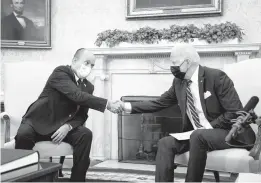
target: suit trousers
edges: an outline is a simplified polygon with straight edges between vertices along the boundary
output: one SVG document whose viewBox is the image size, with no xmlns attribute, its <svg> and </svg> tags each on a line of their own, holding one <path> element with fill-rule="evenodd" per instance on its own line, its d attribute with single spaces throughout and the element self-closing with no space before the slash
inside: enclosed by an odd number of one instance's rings
<svg viewBox="0 0 261 183">
<path fill-rule="evenodd" d="M 67 135 L 63 141 L 69 143 L 73 148 L 74 149 L 73 154 L 73 168 L 72 166 L 70 181 L 77 182 L 83 182 L 85 181 L 86 173 L 88 169 L 90 164 L 90 160 L 89 156 L 91 147 L 92 139 L 92 132 L 87 128 L 83 126 L 79 126 L 71 130 Z M 15 138 L 15 148 L 18 149 L 29 149 L 29 150 L 33 148 L 36 142 L 43 141 L 52 141 L 51 137 L 54 132 L 50 134 L 46 135 L 41 135 L 35 131 L 31 125 L 27 123 L 22 122 L 18 130 L 17 134 Z"/>
<path fill-rule="evenodd" d="M 216 129 L 198 129 L 194 131 L 191 135 L 189 140 L 184 140 L 180 141 L 171 136 L 165 137 L 159 140 L 158 145 L 158 149 L 156 157 L 156 165 L 155 182 L 174 182 L 174 170 L 175 166 L 174 163 L 174 159 L 176 154 L 181 154 L 189 150 L 189 160 L 186 177 L 186 182 L 201 182 L 203 178 L 204 173 L 206 164 L 207 154 L 208 151 L 227 149 L 231 147 L 225 143 L 225 138 L 229 131 L 224 129 L 220 129 L 214 128 Z"/>
</svg>

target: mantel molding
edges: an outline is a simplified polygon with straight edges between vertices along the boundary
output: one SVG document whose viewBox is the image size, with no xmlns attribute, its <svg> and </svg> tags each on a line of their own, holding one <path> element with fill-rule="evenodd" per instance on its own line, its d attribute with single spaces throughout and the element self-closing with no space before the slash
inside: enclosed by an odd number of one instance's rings
<svg viewBox="0 0 261 183">
<path fill-rule="evenodd" d="M 93 52 L 98 57 L 103 55 L 108 57 L 123 56 L 129 55 L 130 56 L 149 56 L 157 54 L 168 55 L 169 55 L 171 51 L 172 45 L 167 46 L 155 45 L 143 45 L 145 46 L 128 47 L 124 47 L 102 48 L 90 48 L 89 50 Z M 257 53 L 261 47 L 261 43 L 256 43 L 252 44 L 217 44 L 213 45 L 209 44 L 210 45 L 195 45 L 195 47 L 200 54 L 217 55 L 223 55 L 241 53 Z"/>
</svg>

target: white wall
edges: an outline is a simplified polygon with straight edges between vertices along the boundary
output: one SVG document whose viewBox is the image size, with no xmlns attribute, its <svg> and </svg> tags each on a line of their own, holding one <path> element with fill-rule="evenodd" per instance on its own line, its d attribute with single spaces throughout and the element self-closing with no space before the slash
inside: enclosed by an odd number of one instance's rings
<svg viewBox="0 0 261 183">
<path fill-rule="evenodd" d="M 43 60 L 51 62 L 69 63 L 73 53 L 80 47 L 94 47 L 95 40 L 98 33 L 107 29 L 121 29 L 132 30 L 147 26 L 158 28 L 166 28 L 173 24 L 183 25 L 192 24 L 192 23 L 198 26 L 208 23 L 214 24 L 227 21 L 231 21 L 236 23 L 243 28 L 245 33 L 244 42 L 247 43 L 261 42 L 261 0 L 224 0 L 224 12 L 223 16 L 202 18 L 189 18 L 177 19 L 155 20 L 125 20 L 125 0 L 94 0 L 96 1 L 80 0 L 75 1 L 69 0 L 52 0 L 52 16 L 52 50 L 36 49 L 2 49 L 1 57 L 2 61 L 22 61 L 29 60 L 36 61 Z"/>
<path fill-rule="evenodd" d="M 177 19 L 155 20 L 132 20 L 130 21 L 125 19 L 125 0 L 97 0 L 93 1 L 85 0 L 79 0 L 75 1 L 71 0 L 53 0 L 52 3 L 51 13 L 52 25 L 52 49 L 19 49 L 1 48 L 1 62 L 22 61 L 38 61 L 43 60 L 47 62 L 58 62 L 62 64 L 69 64 L 73 54 L 78 47 L 93 47 L 98 33 L 107 29 L 121 29 L 132 30 L 147 26 L 158 28 L 168 28 L 170 25 L 175 24 L 181 25 L 194 24 L 198 26 L 208 23 L 214 24 L 227 21 L 231 21 L 236 23 L 243 28 L 246 34 L 244 37 L 244 43 L 261 43 L 261 0 L 224 0 L 224 11 L 223 16 L 202 18 L 189 18 Z M 2 73 L 0 69 L 1 82 L 3 82 Z M 3 89 L 1 86 L 1 92 Z"/>
</svg>

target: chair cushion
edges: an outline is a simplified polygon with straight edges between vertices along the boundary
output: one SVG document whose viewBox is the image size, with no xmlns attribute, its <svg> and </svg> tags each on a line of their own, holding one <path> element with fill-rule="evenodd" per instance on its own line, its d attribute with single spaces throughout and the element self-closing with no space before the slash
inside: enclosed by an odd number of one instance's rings
<svg viewBox="0 0 261 183">
<path fill-rule="evenodd" d="M 61 156 L 72 155 L 73 153 L 73 149 L 71 145 L 67 143 L 63 142 L 62 143 L 58 145 L 53 143 L 50 141 L 40 141 L 42 142 L 37 142 L 34 147 L 33 150 L 35 150 L 39 152 L 41 158 L 55 156 Z M 11 140 L 11 141 L 4 144 L 4 148 L 13 149 L 15 148 L 15 140 Z"/>
<path fill-rule="evenodd" d="M 241 172 L 251 172 L 250 169 L 251 164 L 254 160 L 253 157 L 249 156 L 249 151 L 242 149 L 238 148 L 234 148 L 232 149 L 218 150 L 210 152 L 207 153 L 207 158 L 206 169 L 210 170 L 214 170 L 224 172 L 240 173 Z M 175 157 L 175 163 L 183 165 L 187 165 L 188 164 L 189 156 L 189 152 L 187 152 L 182 154 Z"/>
<path fill-rule="evenodd" d="M 73 153 L 73 149 L 71 145 L 67 143 L 63 142 L 60 144 L 55 144 L 50 141 L 41 141 L 36 143 L 33 149 L 38 151 L 40 153 L 40 157 L 60 156 L 72 155 Z"/>
</svg>

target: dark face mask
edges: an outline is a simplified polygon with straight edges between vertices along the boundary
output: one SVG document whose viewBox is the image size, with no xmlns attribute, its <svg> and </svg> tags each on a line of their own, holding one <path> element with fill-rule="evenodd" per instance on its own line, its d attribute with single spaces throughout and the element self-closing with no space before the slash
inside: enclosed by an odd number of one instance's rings
<svg viewBox="0 0 261 183">
<path fill-rule="evenodd" d="M 186 73 L 185 72 L 181 72 L 180 70 L 180 66 L 171 66 L 170 69 L 172 73 L 175 77 L 180 79 L 183 80 L 185 76 Z"/>
<path fill-rule="evenodd" d="M 172 73 L 175 77 L 180 79 L 183 80 L 185 76 L 186 72 L 182 72 L 180 71 L 180 67 L 184 62 L 179 66 L 171 66 L 170 69 Z"/>
</svg>

